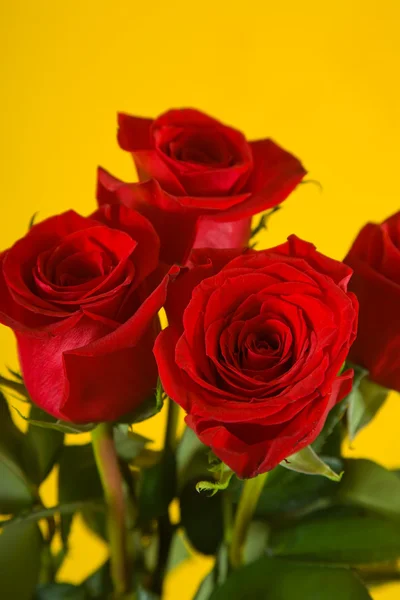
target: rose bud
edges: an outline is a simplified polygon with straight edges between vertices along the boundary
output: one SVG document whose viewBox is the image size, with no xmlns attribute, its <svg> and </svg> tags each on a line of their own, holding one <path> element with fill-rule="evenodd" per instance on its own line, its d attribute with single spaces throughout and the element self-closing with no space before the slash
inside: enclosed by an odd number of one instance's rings
<svg viewBox="0 0 400 600">
<path fill-rule="evenodd" d="M 352 347 L 349 357 L 352 362 L 368 369 L 370 379 L 387 388 L 400 391 L 400 211 L 380 224 L 368 223 L 359 233 L 344 262 L 355 271 L 349 288 L 357 295 L 360 307 L 359 326 L 356 340 Z"/>
<path fill-rule="evenodd" d="M 170 236 L 181 235 L 187 221 L 200 216 L 195 243 L 195 247 L 241 247 L 247 245 L 250 235 L 251 216 L 278 205 L 291 193 L 306 173 L 299 160 L 269 139 L 248 142 L 242 133 L 196 110 L 184 109 L 170 111 L 153 120 L 120 114 L 118 138 L 121 148 L 131 153 L 141 182 L 154 178 L 168 194 L 166 198 L 157 193 L 149 200 L 154 210 L 175 215 L 176 223 L 170 230 Z M 99 197 L 100 201 L 108 191 L 113 193 L 126 205 L 136 207 L 137 200 L 129 196 L 129 186 L 100 170 L 99 175 Z"/>
<path fill-rule="evenodd" d="M 313 442 L 320 432 L 331 408 L 351 391 L 352 370 L 338 375 L 355 336 L 357 319 L 357 302 L 355 296 L 346 290 L 352 269 L 341 263 L 318 253 L 313 245 L 291 236 L 287 242 L 275 248 L 261 251 L 248 250 L 233 259 L 237 251 L 209 249 L 193 251 L 192 262 L 171 285 L 166 306 L 169 325 L 157 338 L 155 352 L 161 379 L 166 393 L 187 412 L 186 423 L 208 447 L 241 478 L 249 478 L 272 469 L 286 458 Z"/>
<path fill-rule="evenodd" d="M 17 340 L 20 361 L 26 387 L 34 403 L 57 418 L 78 423 L 114 420 L 137 408 L 156 387 L 157 369 L 151 349 L 159 329 L 157 314 L 164 302 L 169 276 L 158 276 L 159 239 L 153 227 L 145 217 L 122 206 L 104 206 L 88 219 L 70 211 L 48 219 L 32 227 L 28 234 L 0 256 L 0 321 L 14 330 Z"/>
</svg>

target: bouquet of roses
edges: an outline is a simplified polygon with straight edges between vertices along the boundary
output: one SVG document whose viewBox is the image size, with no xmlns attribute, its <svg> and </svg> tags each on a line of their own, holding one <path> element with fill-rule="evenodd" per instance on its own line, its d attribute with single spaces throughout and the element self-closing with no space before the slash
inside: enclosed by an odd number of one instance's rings
<svg viewBox="0 0 400 600">
<path fill-rule="evenodd" d="M 257 239 L 270 217 L 307 174 L 299 160 L 269 139 L 248 142 L 242 133 L 196 110 L 171 110 L 154 120 L 119 114 L 119 146 L 132 155 L 140 182 L 124 183 L 103 169 L 98 170 L 97 209 L 88 217 L 71 210 L 38 223 L 0 257 L 0 321 L 15 332 L 21 369 L 1 376 L 0 419 L 0 510 L 2 516 L 0 542 L 0 597 L 5 600 L 161 599 L 166 574 L 194 551 L 215 557 L 215 566 L 197 590 L 196 600 L 369 599 L 369 586 L 400 578 L 400 477 L 372 461 L 343 458 L 342 445 L 346 435 L 351 440 L 373 419 L 391 389 L 400 391 L 400 212 L 380 225 L 366 224 L 343 262 L 324 256 L 312 243 L 292 235 L 275 248 L 259 249 Z M 108 563 L 79 586 L 57 582 L 57 572 L 68 550 L 71 522 L 75 512 L 110 545 Z M 167 417 L 163 450 L 154 451 L 149 440 L 135 432 L 135 425 L 163 410 Z M 58 474 L 58 504 L 43 505 L 40 485 L 55 468 Z M 65 443 L 65 435 L 90 432 L 91 443 Z M 24 428 L 14 425 L 16 412 L 26 421 Z M 186 426 L 181 433 L 179 406 L 184 410 Z M 56 536 L 62 539 L 61 550 L 55 551 Z"/>
</svg>

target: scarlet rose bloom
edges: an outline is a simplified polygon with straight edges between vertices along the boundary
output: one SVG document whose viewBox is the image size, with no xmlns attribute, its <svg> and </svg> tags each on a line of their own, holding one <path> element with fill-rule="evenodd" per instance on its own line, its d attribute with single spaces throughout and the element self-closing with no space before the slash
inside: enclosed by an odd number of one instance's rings
<svg viewBox="0 0 400 600">
<path fill-rule="evenodd" d="M 369 223 L 360 232 L 347 256 L 345 261 L 354 271 L 350 288 L 357 295 L 360 305 L 360 317 L 357 337 L 350 354 L 351 361 L 368 369 L 372 380 L 388 388 L 400 391 L 400 211 L 379 225 Z"/>
<path fill-rule="evenodd" d="M 142 216 L 121 206 L 105 206 L 90 218 L 84 218 L 72 211 L 48 219 L 34 226 L 27 235 L 0 256 L 0 321 L 13 329 L 17 339 L 20 360 L 26 386 L 34 402 L 55 417 L 79 423 L 113 420 L 137 408 L 156 386 L 157 368 L 152 353 L 153 342 L 158 332 L 157 314 L 165 299 L 168 276 L 160 280 L 155 277 L 158 264 L 159 240 L 151 224 Z"/>
<path fill-rule="evenodd" d="M 275 206 L 284 200 L 302 179 L 306 172 L 298 159 L 278 146 L 270 139 L 248 142 L 242 133 L 196 110 L 184 109 L 170 111 L 153 120 L 120 114 L 118 139 L 121 147 L 131 153 L 137 168 L 140 181 L 155 179 L 168 194 L 166 198 L 156 194 L 150 199 L 153 209 L 175 216 L 170 219 L 169 234 L 171 239 L 182 234 L 186 221 L 201 216 L 195 242 L 195 247 L 211 247 L 226 248 L 246 246 L 249 238 L 251 217 L 255 214 Z M 133 207 L 136 199 L 129 199 L 129 185 L 112 178 L 103 171 L 99 171 L 99 198 L 108 190 L 120 195 L 121 201 Z"/>
<path fill-rule="evenodd" d="M 247 251 L 233 259 L 234 251 L 202 250 L 194 251 L 192 265 L 171 284 L 167 310 L 170 325 L 157 338 L 155 352 L 161 379 L 166 393 L 188 412 L 186 422 L 203 442 L 241 478 L 248 478 L 272 469 L 284 459 L 313 442 L 320 432 L 331 408 L 351 390 L 352 370 L 338 376 L 356 332 L 357 304 L 355 296 L 346 290 L 352 270 L 345 265 L 318 253 L 313 245 L 292 236 L 283 245 L 264 251 Z"/>
</svg>

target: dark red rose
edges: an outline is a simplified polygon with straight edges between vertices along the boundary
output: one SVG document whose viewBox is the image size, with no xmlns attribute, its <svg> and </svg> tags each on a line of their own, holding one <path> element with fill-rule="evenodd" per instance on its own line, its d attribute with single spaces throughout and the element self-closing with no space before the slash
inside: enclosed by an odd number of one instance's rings
<svg viewBox="0 0 400 600">
<path fill-rule="evenodd" d="M 120 114 L 118 138 L 120 146 L 132 154 L 141 182 L 154 178 L 170 196 L 166 205 L 158 194 L 153 200 L 152 207 L 160 210 L 182 215 L 182 221 L 201 216 L 194 247 L 241 247 L 247 245 L 250 233 L 250 223 L 252 215 L 275 206 L 284 200 L 302 179 L 306 172 L 298 159 L 278 146 L 270 139 L 248 142 L 242 133 L 196 110 L 184 109 L 170 111 L 154 120 Z M 109 189 L 110 180 L 100 172 L 99 188 Z M 126 202 L 132 204 L 133 200 L 127 200 L 127 191 L 124 196 Z"/>
<path fill-rule="evenodd" d="M 368 369 L 372 380 L 388 388 L 400 391 L 400 211 L 379 225 L 370 223 L 362 229 L 344 261 L 354 270 L 350 288 L 358 297 L 360 308 L 359 324 L 357 337 L 349 356 L 351 361 Z"/>
<path fill-rule="evenodd" d="M 355 296 L 346 290 L 352 270 L 345 265 L 318 253 L 313 245 L 291 236 L 285 244 L 262 252 L 249 250 L 234 258 L 235 251 L 202 250 L 194 251 L 192 263 L 171 285 L 166 307 L 170 325 L 156 338 L 155 351 L 161 379 L 167 394 L 187 411 L 186 422 L 196 433 L 202 442 L 242 478 L 252 477 L 273 468 L 284 459 L 313 442 L 321 430 L 331 408 L 351 390 L 352 370 L 338 376 L 356 332 L 357 304 Z"/>
<path fill-rule="evenodd" d="M 37 225 L 11 248 L 0 255 L 0 321 L 13 329 L 17 339 L 20 360 L 26 386 L 34 402 L 55 417 L 79 423 L 113 420 L 137 408 L 156 386 L 157 368 L 151 351 L 158 328 L 157 314 L 165 299 L 168 276 L 156 278 L 158 266 L 159 239 L 149 221 L 139 214 L 120 206 L 104 206 L 90 218 L 82 217 L 72 211 L 50 218 Z"/>
</svg>

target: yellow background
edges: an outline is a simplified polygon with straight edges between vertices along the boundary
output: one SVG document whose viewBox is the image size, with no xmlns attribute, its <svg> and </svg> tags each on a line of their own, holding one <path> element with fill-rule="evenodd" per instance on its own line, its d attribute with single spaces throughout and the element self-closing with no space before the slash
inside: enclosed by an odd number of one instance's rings
<svg viewBox="0 0 400 600">
<path fill-rule="evenodd" d="M 400 48 L 398 0 L 337 0 L 333 4 L 317 0 L 250 0 L 154 1 L 102 0 L 2 0 L 0 11 L 1 90 L 0 105 L 0 171 L 1 193 L 0 248 L 6 248 L 25 232 L 31 215 L 38 210 L 43 217 L 72 207 L 86 215 L 94 209 L 95 166 L 101 164 L 124 179 L 134 177 L 129 156 L 118 149 L 115 138 L 116 110 L 152 117 L 171 107 L 195 106 L 243 130 L 250 139 L 269 135 L 302 158 L 312 177 L 323 184 L 323 193 L 314 185 L 301 186 L 273 219 L 263 245 L 279 243 L 292 231 L 316 244 L 321 251 L 341 259 L 354 236 L 366 220 L 381 220 L 399 208 L 398 178 L 399 166 L 400 115 L 399 68 Z M 400 417 L 399 397 L 393 394 L 374 424 L 358 438 L 349 452 L 354 456 L 369 456 L 389 466 L 400 465 L 399 423 Z M 63 577 L 77 582 L 105 556 L 105 548 L 84 532 L 77 521 L 72 555 L 62 571 Z M 206 572 L 210 562 L 198 558 L 194 566 L 184 566 L 179 573 L 179 587 L 168 584 L 168 600 L 189 600 L 201 574 Z M 16 364 L 13 340 L 8 331 L 0 329 L 0 364 Z M 398 599 L 400 586 L 390 586 L 375 593 L 375 600 Z M 149 436 L 159 438 L 163 417 L 144 425 Z M 48 482 L 45 496 L 50 503 L 54 495 Z"/>
</svg>

